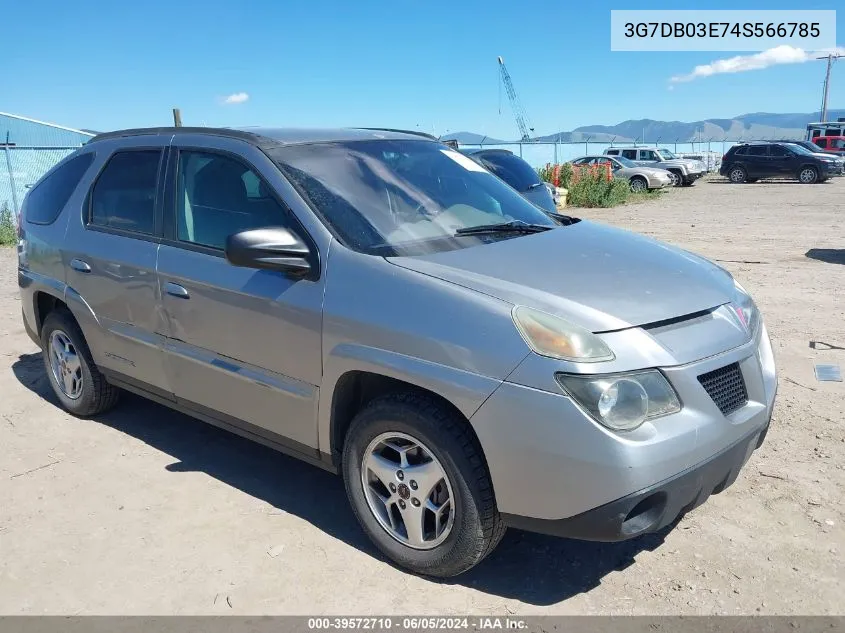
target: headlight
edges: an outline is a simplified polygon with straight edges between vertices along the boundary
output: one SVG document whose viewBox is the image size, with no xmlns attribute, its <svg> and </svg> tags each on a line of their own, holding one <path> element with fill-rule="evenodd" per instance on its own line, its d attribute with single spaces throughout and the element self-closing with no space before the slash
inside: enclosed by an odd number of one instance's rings
<svg viewBox="0 0 845 633">
<path fill-rule="evenodd" d="M 512 312 L 514 323 L 529 347 L 537 354 L 563 360 L 582 362 L 597 362 L 613 360 L 615 355 L 600 338 L 587 330 L 558 317 L 528 307 L 518 306 Z"/>
<path fill-rule="evenodd" d="M 635 429 L 647 420 L 675 413 L 681 408 L 677 395 L 663 375 L 657 370 L 646 371 L 623 374 L 593 376 L 587 375 L 557 374 L 556 378 L 565 391 L 598 422 L 611 429 L 621 431 Z"/>
<path fill-rule="evenodd" d="M 759 325 L 760 315 L 756 305 L 751 297 L 745 289 L 734 279 L 735 291 L 735 296 L 732 307 L 739 320 L 741 325 L 753 336 L 756 332 Z"/>
</svg>

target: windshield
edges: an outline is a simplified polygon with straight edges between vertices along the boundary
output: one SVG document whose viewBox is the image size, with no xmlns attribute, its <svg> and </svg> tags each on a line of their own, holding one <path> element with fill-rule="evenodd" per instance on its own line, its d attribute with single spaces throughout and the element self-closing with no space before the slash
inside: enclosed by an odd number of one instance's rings
<svg viewBox="0 0 845 633">
<path fill-rule="evenodd" d="M 661 148 L 657 150 L 659 155 L 665 160 L 671 160 L 679 158 L 667 149 Z"/>
<path fill-rule="evenodd" d="M 828 149 L 845 149 L 845 139 L 828 139 Z"/>
<path fill-rule="evenodd" d="M 526 162 L 520 158 L 508 152 L 486 152 L 478 156 L 485 166 L 516 190 L 522 192 L 527 191 L 541 182 L 538 173 Z"/>
<path fill-rule="evenodd" d="M 519 232 L 489 233 L 462 235 L 457 230 L 478 226 L 514 222 L 554 227 L 559 225 L 506 184 L 468 157 L 437 143 L 413 140 L 369 140 L 286 146 L 269 150 L 268 154 L 314 209 L 346 245 L 359 251 L 382 255 L 417 254 L 468 247 L 492 240 L 519 237 Z"/>
<path fill-rule="evenodd" d="M 626 168 L 637 167 L 636 163 L 626 158 L 619 156 L 613 158 Z"/>
</svg>

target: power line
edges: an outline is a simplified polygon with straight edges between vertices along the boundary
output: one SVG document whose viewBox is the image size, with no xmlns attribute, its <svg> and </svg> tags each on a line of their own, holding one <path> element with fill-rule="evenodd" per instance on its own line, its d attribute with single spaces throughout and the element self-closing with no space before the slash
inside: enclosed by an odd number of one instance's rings
<svg viewBox="0 0 845 633">
<path fill-rule="evenodd" d="M 828 101 L 831 69 L 833 64 L 836 60 L 845 56 L 845 55 L 837 53 L 835 54 L 829 54 L 825 56 L 817 57 L 817 59 L 827 59 L 827 66 L 825 78 L 823 86 L 823 95 L 821 111 L 821 121 L 825 122 L 827 119 Z"/>
</svg>

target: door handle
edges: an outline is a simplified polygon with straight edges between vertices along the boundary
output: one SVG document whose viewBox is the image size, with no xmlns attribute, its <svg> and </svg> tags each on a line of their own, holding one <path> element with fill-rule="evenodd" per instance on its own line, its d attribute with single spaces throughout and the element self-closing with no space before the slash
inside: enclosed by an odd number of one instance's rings
<svg viewBox="0 0 845 633">
<path fill-rule="evenodd" d="M 75 258 L 71 260 L 70 265 L 72 269 L 78 272 L 85 273 L 90 273 L 91 269 L 90 265 L 86 262 L 82 260 Z"/>
<path fill-rule="evenodd" d="M 178 284 L 170 282 L 165 283 L 165 292 L 170 295 L 178 298 L 185 299 L 189 299 L 190 297 L 188 291 L 182 286 Z"/>
</svg>

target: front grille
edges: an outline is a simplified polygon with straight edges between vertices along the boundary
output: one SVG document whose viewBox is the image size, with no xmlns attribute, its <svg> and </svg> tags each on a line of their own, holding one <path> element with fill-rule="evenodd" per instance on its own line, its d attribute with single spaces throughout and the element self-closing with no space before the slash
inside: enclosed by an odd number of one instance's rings
<svg viewBox="0 0 845 633">
<path fill-rule="evenodd" d="M 721 411 L 726 416 L 746 405 L 748 399 L 746 387 L 738 362 L 726 366 L 698 376 L 698 380 Z"/>
</svg>

